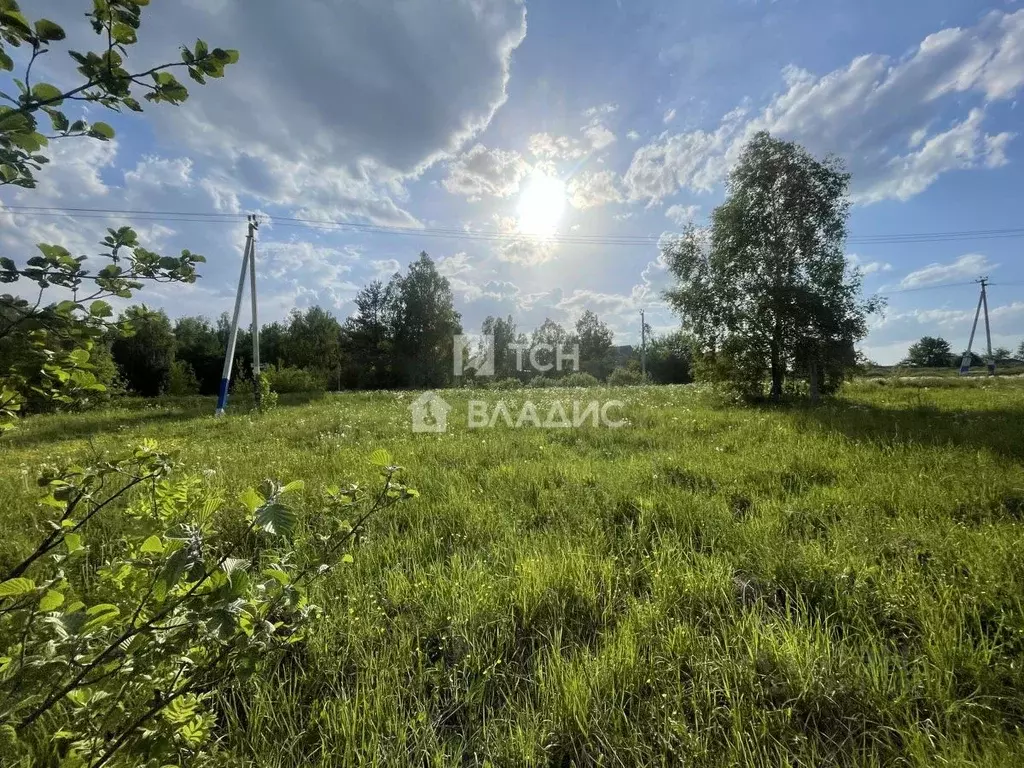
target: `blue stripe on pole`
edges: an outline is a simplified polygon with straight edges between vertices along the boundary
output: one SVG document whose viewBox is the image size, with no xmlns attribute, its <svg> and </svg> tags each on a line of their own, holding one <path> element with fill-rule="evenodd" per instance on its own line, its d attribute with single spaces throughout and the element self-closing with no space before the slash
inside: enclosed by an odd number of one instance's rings
<svg viewBox="0 0 1024 768">
<path fill-rule="evenodd" d="M 228 392 L 229 380 L 225 378 L 221 380 L 218 393 L 217 409 L 222 411 L 226 406 L 227 396 Z"/>
</svg>

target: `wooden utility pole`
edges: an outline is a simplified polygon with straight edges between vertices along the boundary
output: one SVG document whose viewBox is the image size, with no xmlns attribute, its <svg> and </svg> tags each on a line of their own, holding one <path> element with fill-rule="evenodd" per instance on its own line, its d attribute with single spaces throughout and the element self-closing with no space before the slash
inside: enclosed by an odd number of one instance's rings
<svg viewBox="0 0 1024 768">
<path fill-rule="evenodd" d="M 252 261 L 251 287 L 253 320 L 254 368 L 259 371 L 257 304 L 254 257 L 255 247 L 255 234 L 258 228 L 256 215 L 249 215 L 248 220 L 248 228 L 243 255 L 242 265 L 238 283 L 231 326 L 219 390 L 215 416 L 223 416 L 225 412 L 236 344 L 241 307 L 245 286 L 247 271 Z M 257 405 L 259 402 L 259 383 L 257 378 Z"/>
<path fill-rule="evenodd" d="M 255 259 L 255 251 L 256 243 L 255 234 L 258 229 L 258 222 L 255 215 L 249 215 L 248 220 L 248 233 L 247 238 L 251 244 L 249 261 L 250 271 L 250 286 L 252 317 L 251 331 L 253 350 L 253 365 L 254 401 L 257 408 L 261 406 L 261 370 L 259 340 L 259 332 Z"/>
</svg>

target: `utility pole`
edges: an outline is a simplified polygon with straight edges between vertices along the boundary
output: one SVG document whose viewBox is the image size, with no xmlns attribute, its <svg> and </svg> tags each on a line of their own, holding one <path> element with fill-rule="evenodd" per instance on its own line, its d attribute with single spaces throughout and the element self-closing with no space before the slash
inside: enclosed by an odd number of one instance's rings
<svg viewBox="0 0 1024 768">
<path fill-rule="evenodd" d="M 224 415 L 226 406 L 236 346 L 239 320 L 247 270 L 251 259 L 254 259 L 255 235 L 258 226 L 255 215 L 249 215 L 248 220 L 248 232 L 246 238 L 240 275 L 238 283 L 231 326 L 219 390 L 215 416 L 220 417 Z M 255 328 L 256 322 L 255 268 L 253 268 L 251 284 L 252 292 L 253 323 Z M 254 363 L 258 363 L 258 340 L 254 334 Z"/>
<path fill-rule="evenodd" d="M 984 315 L 987 346 L 987 365 L 990 377 L 995 375 L 996 362 L 993 354 L 987 300 L 987 292 L 986 290 L 988 278 L 984 277 L 979 280 L 981 287 L 981 299 L 984 310 Z"/>
<path fill-rule="evenodd" d="M 646 378 L 646 333 L 645 310 L 640 310 L 641 320 L 641 367 L 642 375 Z"/>
<path fill-rule="evenodd" d="M 251 331 L 253 350 L 253 367 L 254 401 L 257 408 L 261 406 L 261 373 L 257 300 L 257 292 L 255 258 L 255 233 L 258 229 L 258 222 L 255 215 L 249 215 L 248 220 L 249 231 L 247 237 L 250 244 L 250 286 L 252 317 Z"/>
<path fill-rule="evenodd" d="M 979 278 L 976 282 L 981 284 L 981 289 L 967 349 L 962 360 L 959 373 L 963 376 L 968 374 L 971 366 L 973 344 L 979 319 L 983 308 L 985 313 L 985 322 L 988 354 L 987 365 L 990 375 L 995 375 L 995 364 L 992 354 L 986 287 L 988 282 L 988 276 Z"/>
</svg>

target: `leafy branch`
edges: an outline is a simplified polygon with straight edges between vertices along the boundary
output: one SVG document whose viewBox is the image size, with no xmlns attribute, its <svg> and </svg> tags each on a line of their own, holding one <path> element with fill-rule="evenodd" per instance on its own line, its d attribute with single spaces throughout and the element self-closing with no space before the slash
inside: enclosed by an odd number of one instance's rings
<svg viewBox="0 0 1024 768">
<path fill-rule="evenodd" d="M 228 681 L 244 681 L 286 649 L 300 642 L 319 611 L 308 599 L 308 586 L 330 570 L 372 516 L 418 494 L 396 479 L 401 470 L 383 450 L 370 456 L 381 477 L 381 488 L 370 497 L 357 486 L 328 489 L 325 503 L 330 529 L 325 535 L 306 530 L 286 498 L 304 488 L 300 481 L 282 485 L 269 481 L 258 491 L 250 488 L 239 498 L 245 509 L 244 523 L 237 530 L 220 522 L 221 499 L 210 496 L 197 478 L 172 479 L 174 460 L 148 442 L 127 458 L 45 471 L 39 482 L 46 492 L 41 503 L 59 510 L 42 542 L 0 581 L 0 730 L 19 755 L 39 757 L 36 745 L 59 744 L 61 752 L 87 765 L 138 764 L 159 755 L 162 761 L 189 761 L 210 748 L 214 715 L 209 694 Z M 102 511 L 119 509 L 120 534 L 115 553 L 98 567 L 87 565 L 89 525 Z M 354 525 L 339 519 L 349 510 L 358 511 Z M 305 565 L 294 565 L 300 553 Z"/>
</svg>

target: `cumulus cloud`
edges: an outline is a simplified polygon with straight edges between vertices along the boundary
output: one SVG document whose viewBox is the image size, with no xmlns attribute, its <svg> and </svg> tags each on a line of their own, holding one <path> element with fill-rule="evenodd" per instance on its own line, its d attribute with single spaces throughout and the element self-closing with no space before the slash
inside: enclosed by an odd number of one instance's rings
<svg viewBox="0 0 1024 768">
<path fill-rule="evenodd" d="M 384 259 L 371 260 L 370 263 L 372 269 L 371 280 L 387 281 L 396 273 L 401 271 L 401 263 L 396 259 L 392 258 Z"/>
<path fill-rule="evenodd" d="M 674 205 L 665 210 L 665 215 L 678 226 L 682 227 L 693 223 L 701 210 L 701 206 L 697 205 L 690 205 L 686 206 L 678 205 Z"/>
<path fill-rule="evenodd" d="M 671 108 L 664 113 L 662 122 L 666 125 L 674 121 L 677 114 L 676 108 Z"/>
<path fill-rule="evenodd" d="M 519 231 L 517 220 L 513 217 L 496 216 L 497 230 L 501 236 L 495 248 L 495 254 L 500 261 L 527 266 L 535 266 L 550 261 L 557 256 L 557 243 L 551 239 L 526 235 Z"/>
<path fill-rule="evenodd" d="M 352 271 L 353 265 L 361 256 L 361 251 L 353 247 L 339 248 L 319 245 L 306 241 L 272 241 L 260 243 L 257 250 L 257 276 L 269 281 L 277 289 L 283 286 L 291 286 L 297 298 L 296 304 L 302 306 L 320 305 L 338 307 L 350 300 L 360 287 L 345 276 Z"/>
<path fill-rule="evenodd" d="M 940 284 L 953 280 L 976 277 L 981 273 L 991 270 L 999 265 L 990 262 L 986 256 L 979 254 L 965 254 L 949 264 L 937 263 L 932 263 L 921 269 L 911 272 L 902 279 L 900 284 L 901 288 L 912 288 Z"/>
<path fill-rule="evenodd" d="M 450 278 L 470 272 L 473 268 L 469 262 L 469 258 L 466 252 L 460 252 L 449 256 L 443 257 L 437 261 L 436 268 L 439 274 Z"/>
<path fill-rule="evenodd" d="M 352 2 L 266 3 L 255 14 L 247 4 L 230 2 L 155 3 L 146 9 L 145 34 L 132 56 L 141 68 L 177 58 L 177 47 L 201 30 L 210 43 L 240 49 L 241 57 L 228 76 L 205 87 L 192 87 L 190 99 L 178 109 L 164 110 L 154 128 L 158 134 L 187 144 L 193 157 L 200 156 L 227 177 L 240 180 L 240 190 L 265 202 L 305 209 L 324 218 L 362 219 L 381 224 L 415 226 L 415 219 L 400 208 L 402 179 L 419 175 L 426 167 L 456 151 L 487 126 L 506 99 L 512 54 L 526 35 L 526 12 L 522 0 L 456 0 L 438 5 L 430 0 L 390 3 L 356 0 Z M 65 0 L 39 0 L 33 10 L 40 16 L 61 15 Z"/>
<path fill-rule="evenodd" d="M 471 201 L 478 201 L 485 195 L 506 198 L 518 191 L 521 179 L 529 172 L 529 166 L 517 152 L 486 148 L 479 143 L 470 150 L 449 164 L 448 174 L 442 183 L 446 190 L 453 194 L 463 195 Z"/>
<path fill-rule="evenodd" d="M 582 131 L 594 150 L 598 151 L 607 147 L 613 143 L 616 139 L 615 134 L 606 126 L 600 122 L 595 123 L 585 126 Z"/>
<path fill-rule="evenodd" d="M 124 174 L 124 178 L 126 186 L 153 185 L 161 185 L 182 187 L 190 185 L 193 164 L 190 158 L 163 158 L 155 156 L 145 156 L 134 168 Z"/>
<path fill-rule="evenodd" d="M 568 184 L 567 188 L 570 203 L 576 208 L 581 210 L 624 201 L 620 186 L 620 178 L 612 171 L 600 171 L 598 172 L 583 172 L 574 177 Z"/>
<path fill-rule="evenodd" d="M 639 141 L 641 138 L 641 134 L 635 130 L 630 130 L 626 135 L 629 140 L 634 141 Z"/>
<path fill-rule="evenodd" d="M 846 255 L 846 259 L 849 264 L 860 271 L 862 275 L 866 276 L 881 272 L 888 272 L 893 270 L 893 265 L 887 262 L 877 261 L 869 261 L 865 262 L 859 255 L 851 253 Z"/>
<path fill-rule="evenodd" d="M 557 136 L 547 133 L 538 133 L 530 136 L 528 143 L 528 149 L 533 156 L 542 160 L 578 159 L 588 154 L 588 149 L 575 139 L 563 136 Z"/>
<path fill-rule="evenodd" d="M 861 55 L 844 67 L 820 77 L 792 66 L 783 71 L 785 87 L 761 111 L 751 116 L 742 108 L 729 113 L 714 130 L 664 135 L 638 150 L 625 177 L 631 200 L 660 200 L 682 187 L 705 191 L 720 183 L 747 141 L 758 129 L 801 142 L 816 155 L 835 152 L 846 158 L 853 177 L 855 199 L 863 203 L 908 198 L 924 190 L 942 174 L 955 169 L 993 167 L 1006 163 L 1005 149 L 1014 136 L 1008 133 L 988 134 L 984 127 L 986 105 L 971 110 L 965 119 L 941 123 L 946 107 L 965 95 L 987 102 L 1012 98 L 1024 83 L 1024 10 L 1011 14 L 993 10 L 972 27 L 944 29 L 925 38 L 911 54 L 898 61 L 880 54 Z"/>
</svg>

